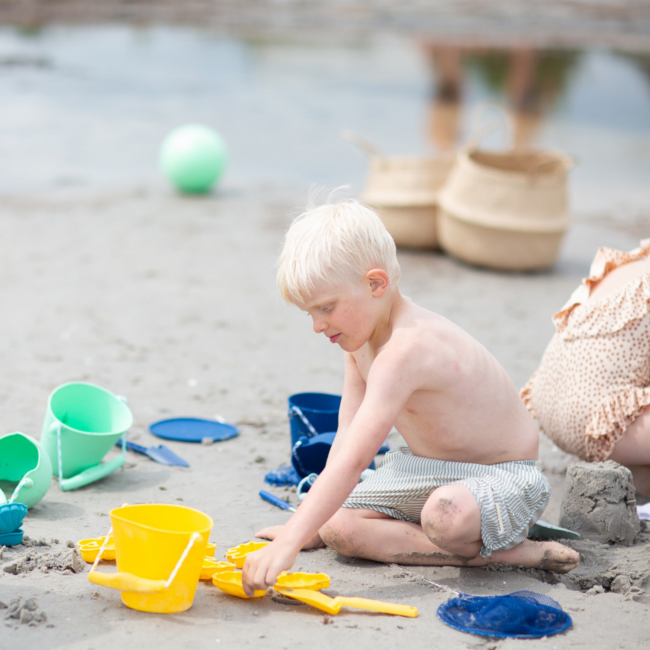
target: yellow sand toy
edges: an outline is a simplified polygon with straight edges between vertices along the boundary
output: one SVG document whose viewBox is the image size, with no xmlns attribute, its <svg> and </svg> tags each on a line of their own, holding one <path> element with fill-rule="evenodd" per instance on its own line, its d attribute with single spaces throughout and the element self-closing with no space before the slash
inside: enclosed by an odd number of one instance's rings
<svg viewBox="0 0 650 650">
<path fill-rule="evenodd" d="M 269 544 L 269 542 L 249 542 L 247 543 L 241 544 L 228 550 L 226 554 L 227 560 L 235 565 L 239 569 L 243 568 L 245 562 L 246 556 L 261 549 Z"/>
<path fill-rule="evenodd" d="M 122 600 L 125 605 L 136 610 L 159 613 L 172 613 L 184 611 L 191 607 L 198 583 L 209 537 L 213 524 L 211 518 L 196 510 L 182 506 L 157 504 L 126 506 L 112 510 L 110 514 L 115 540 L 117 573 L 100 573 L 95 569 L 110 539 L 110 531 L 96 557 L 88 578 L 91 583 L 121 591 Z"/>
<path fill-rule="evenodd" d="M 304 573 L 283 573 L 278 576 L 275 589 L 279 591 L 293 588 L 303 590 L 317 590 L 329 587 L 330 583 L 330 578 L 327 574 L 321 573 L 314 574 Z M 242 573 L 238 571 L 226 571 L 214 574 L 212 578 L 213 584 L 226 593 L 245 599 L 251 598 L 243 591 L 242 580 Z M 254 590 L 254 598 L 262 597 L 266 594 L 266 590 Z"/>
<path fill-rule="evenodd" d="M 330 598 L 319 591 L 330 587 L 330 577 L 323 573 L 312 574 L 306 573 L 283 573 L 278 576 L 274 589 L 281 594 L 306 603 L 333 615 L 338 614 L 342 606 L 407 617 L 418 617 L 418 611 L 415 607 L 362 598 L 350 597 L 342 597 Z M 224 571 L 213 575 L 212 580 L 214 585 L 226 593 L 245 599 L 250 599 L 243 590 L 242 581 L 242 573 L 238 571 Z M 258 598 L 266 595 L 266 590 L 255 590 L 253 598 Z"/>
<path fill-rule="evenodd" d="M 342 606 L 355 608 L 364 610 L 408 617 L 418 617 L 418 611 L 415 607 L 362 598 L 352 597 L 344 597 L 340 596 L 333 598 L 327 596 L 319 592 L 305 589 L 279 589 L 283 596 L 287 596 L 308 604 L 329 614 L 334 615 L 338 614 Z M 277 584 L 274 588 L 278 590 Z"/>
<path fill-rule="evenodd" d="M 106 539 L 106 537 L 100 537 L 98 538 L 94 538 L 84 539 L 77 542 L 78 547 L 83 559 L 88 563 L 94 563 L 100 550 Z M 116 556 L 114 537 L 110 536 L 101 556 L 101 559 L 107 561 L 114 561 Z"/>
<path fill-rule="evenodd" d="M 222 561 L 218 561 L 213 558 L 206 556 L 203 561 L 202 568 L 201 566 L 200 580 L 211 580 L 214 574 L 226 571 L 232 571 L 236 569 L 235 565 L 229 562 Z"/>
<path fill-rule="evenodd" d="M 98 538 L 90 538 L 77 541 L 78 547 L 83 559 L 88 563 L 93 564 L 106 537 L 100 537 Z M 203 572 L 211 566 L 215 564 L 220 564 L 227 565 L 228 568 L 234 568 L 233 564 L 212 560 L 216 550 L 216 543 L 208 543 L 206 549 L 206 554 L 202 568 L 201 579 L 206 580 L 211 579 L 212 573 L 208 576 L 203 577 Z M 109 540 L 102 554 L 101 559 L 105 561 L 115 561 L 116 555 L 114 537 L 110 536 Z"/>
</svg>

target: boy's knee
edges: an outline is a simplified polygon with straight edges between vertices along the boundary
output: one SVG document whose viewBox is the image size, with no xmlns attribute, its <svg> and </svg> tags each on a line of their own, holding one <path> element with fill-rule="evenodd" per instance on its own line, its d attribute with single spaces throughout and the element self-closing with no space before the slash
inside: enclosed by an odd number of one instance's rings
<svg viewBox="0 0 650 650">
<path fill-rule="evenodd" d="M 454 486 L 444 486 L 435 490 L 423 508 L 421 515 L 421 523 L 424 531 L 433 543 L 444 548 L 447 544 L 455 544 L 459 542 L 465 542 L 476 533 L 480 538 L 480 509 L 469 489 L 465 488 L 468 494 L 456 490 Z"/>
<path fill-rule="evenodd" d="M 354 557 L 356 548 L 354 527 L 352 525 L 352 518 L 350 513 L 344 509 L 340 509 L 319 531 L 320 536 L 325 545 L 345 556 Z"/>
</svg>

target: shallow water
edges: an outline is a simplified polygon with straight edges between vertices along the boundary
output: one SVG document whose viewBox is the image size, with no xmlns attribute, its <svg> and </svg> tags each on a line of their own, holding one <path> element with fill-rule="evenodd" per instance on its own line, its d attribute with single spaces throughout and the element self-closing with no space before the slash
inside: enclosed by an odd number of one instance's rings
<svg viewBox="0 0 650 650">
<path fill-rule="evenodd" d="M 490 99 L 520 107 L 517 128 L 520 143 L 563 149 L 576 157 L 578 165 L 572 175 L 573 206 L 579 211 L 641 210 L 650 200 L 650 54 L 627 54 L 595 49 L 571 52 L 436 50 L 428 44 L 404 37 L 376 37 L 361 41 L 337 43 L 230 38 L 190 29 L 103 27 L 53 28 L 28 34 L 9 28 L 0 29 L 0 155 L 5 162 L 0 180 L 0 193 L 68 192 L 139 188 L 147 192 L 166 188 L 155 164 L 161 140 L 170 129 L 182 123 L 203 122 L 219 130 L 230 144 L 230 164 L 223 182 L 223 191 L 253 186 L 330 187 L 349 183 L 355 191 L 362 188 L 366 168 L 365 153 L 339 136 L 342 129 L 351 129 L 391 154 L 427 153 L 468 139 L 477 106 Z M 509 138 L 500 125 L 485 141 L 486 146 L 503 147 Z M 452 82 L 443 83 L 443 71 L 452 68 Z"/>
</svg>

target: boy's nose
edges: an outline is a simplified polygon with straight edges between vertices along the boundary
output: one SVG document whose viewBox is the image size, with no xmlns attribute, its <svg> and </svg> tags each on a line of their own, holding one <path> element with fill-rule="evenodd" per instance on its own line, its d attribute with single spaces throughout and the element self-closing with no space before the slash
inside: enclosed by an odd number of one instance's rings
<svg viewBox="0 0 650 650">
<path fill-rule="evenodd" d="M 314 317 L 313 322 L 313 328 L 314 332 L 318 334 L 324 331 L 327 327 L 327 325 L 322 321 Z"/>
</svg>

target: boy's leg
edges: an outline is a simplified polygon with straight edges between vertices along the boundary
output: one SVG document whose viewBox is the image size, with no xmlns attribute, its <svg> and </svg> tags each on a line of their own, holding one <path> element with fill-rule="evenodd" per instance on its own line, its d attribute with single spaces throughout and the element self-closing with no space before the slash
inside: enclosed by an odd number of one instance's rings
<svg viewBox="0 0 650 650">
<path fill-rule="evenodd" d="M 381 562 L 421 565 L 483 566 L 495 563 L 517 564 L 562 573 L 572 570 L 578 563 L 578 553 L 556 542 L 534 542 L 526 540 L 512 549 L 493 553 L 489 559 L 479 555 L 482 544 L 480 533 L 481 519 L 479 506 L 470 490 L 462 484 L 450 484 L 437 489 L 432 494 L 422 510 L 422 526 L 412 523 L 394 519 L 377 511 L 353 508 L 342 508 L 319 532 L 324 543 L 344 555 L 369 559 Z"/>
</svg>

